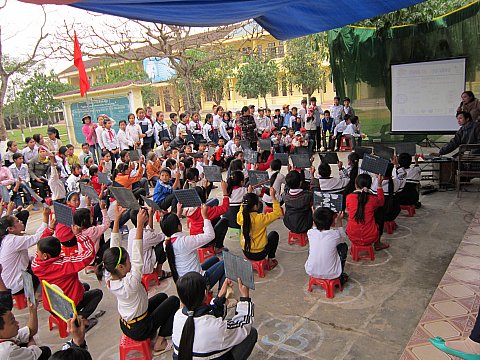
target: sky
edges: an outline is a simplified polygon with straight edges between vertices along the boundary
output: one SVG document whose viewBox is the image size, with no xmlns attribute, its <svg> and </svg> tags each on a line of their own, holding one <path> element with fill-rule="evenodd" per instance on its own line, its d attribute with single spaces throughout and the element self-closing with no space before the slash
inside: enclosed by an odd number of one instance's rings
<svg viewBox="0 0 480 360">
<path fill-rule="evenodd" d="M 0 10 L 0 22 L 2 29 L 2 45 L 5 53 L 17 57 L 21 57 L 30 52 L 33 48 L 40 33 L 40 29 L 43 22 L 43 12 L 41 6 L 37 5 L 24 3 L 14 0 L 7 0 L 7 6 Z M 99 24 L 105 21 L 112 22 L 126 19 L 102 14 L 102 15 L 90 12 L 65 5 L 45 5 L 47 16 L 46 32 L 54 35 L 58 28 L 63 26 L 64 22 L 71 23 L 75 20 L 80 21 L 86 24 Z M 55 72 L 59 72 L 71 65 L 74 61 L 51 59 L 47 59 L 45 63 L 47 70 L 53 69 Z M 202 31 L 202 28 L 194 28 L 191 33 Z M 79 39 L 81 45 L 83 39 Z"/>
</svg>

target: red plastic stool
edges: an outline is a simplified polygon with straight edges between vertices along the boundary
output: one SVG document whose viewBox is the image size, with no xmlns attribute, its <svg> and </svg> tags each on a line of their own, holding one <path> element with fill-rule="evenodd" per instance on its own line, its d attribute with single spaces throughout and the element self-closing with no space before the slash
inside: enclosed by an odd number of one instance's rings
<svg viewBox="0 0 480 360">
<path fill-rule="evenodd" d="M 264 209 L 263 213 L 265 214 L 273 212 L 273 208 L 271 207 L 265 206 Z"/>
<path fill-rule="evenodd" d="M 208 306 L 211 302 L 213 298 L 213 293 L 214 292 L 210 291 L 207 294 L 206 299 L 206 303 Z"/>
<path fill-rule="evenodd" d="M 19 294 L 17 295 L 12 295 L 12 297 L 14 301 L 14 307 L 20 310 L 21 310 L 27 307 L 27 302 L 26 298 L 24 294 Z"/>
<path fill-rule="evenodd" d="M 120 360 L 132 360 L 136 359 L 141 360 L 152 360 L 151 340 L 147 339 L 142 341 L 136 341 L 124 335 L 123 335 L 121 339 L 119 348 L 120 352 Z"/>
<path fill-rule="evenodd" d="M 62 338 L 66 338 L 68 336 L 67 325 L 65 321 L 56 316 L 51 314 L 49 317 L 49 330 L 52 331 L 54 323 L 58 328 L 60 337 Z"/>
<path fill-rule="evenodd" d="M 368 258 L 373 261 L 374 261 L 375 257 L 374 249 L 372 245 L 363 246 L 359 245 L 356 245 L 352 243 L 352 245 L 350 251 L 352 258 L 352 260 L 357 261 L 361 259 L 368 259 Z M 361 252 L 368 252 L 368 255 L 362 255 Z"/>
<path fill-rule="evenodd" d="M 397 227 L 397 223 L 396 225 L 395 221 L 385 221 L 384 224 L 384 228 L 388 235 L 389 234 L 393 234 L 393 233 Z"/>
<path fill-rule="evenodd" d="M 341 138 L 340 149 L 338 150 L 343 151 L 352 151 L 352 146 L 351 141 L 343 136 Z M 344 144 L 345 141 L 345 146 Z"/>
<path fill-rule="evenodd" d="M 208 246 L 210 247 L 198 248 L 197 251 L 199 257 L 199 261 L 202 263 L 207 259 L 215 255 L 215 247 L 213 246 Z"/>
<path fill-rule="evenodd" d="M 312 277 L 310 277 L 308 288 L 308 291 L 311 292 L 314 290 L 312 288 L 314 284 L 323 287 L 326 291 L 326 297 L 329 298 L 334 298 L 335 286 L 339 287 L 340 291 L 343 291 L 343 289 L 339 278 L 330 280 L 328 279 L 323 279 Z"/>
<path fill-rule="evenodd" d="M 414 205 L 401 205 L 401 209 L 404 210 L 406 210 L 408 212 L 408 216 L 411 217 L 412 217 L 416 214 L 416 210 Z"/>
<path fill-rule="evenodd" d="M 52 198 L 48 197 L 46 199 L 45 197 L 45 202 L 48 206 L 52 206 L 53 204 Z"/>
<path fill-rule="evenodd" d="M 144 274 L 142 275 L 142 279 L 141 281 L 147 292 L 148 292 L 150 283 L 154 281 L 155 285 L 160 285 L 160 281 L 158 277 L 158 275 L 155 271 L 149 274 Z"/>
<path fill-rule="evenodd" d="M 160 222 L 160 212 L 157 210 L 155 213 L 156 221 L 159 222 Z"/>
<path fill-rule="evenodd" d="M 294 233 L 290 231 L 288 237 L 288 244 L 291 245 L 297 244 L 303 247 L 304 246 L 306 246 L 308 241 L 307 233 L 302 233 L 300 234 Z"/>
<path fill-rule="evenodd" d="M 253 270 L 257 271 L 259 277 L 261 278 L 265 277 L 265 274 L 264 269 L 269 270 L 271 270 L 269 261 L 266 257 L 265 259 L 258 261 L 256 261 L 248 259 L 247 260 L 251 261 Z"/>
</svg>

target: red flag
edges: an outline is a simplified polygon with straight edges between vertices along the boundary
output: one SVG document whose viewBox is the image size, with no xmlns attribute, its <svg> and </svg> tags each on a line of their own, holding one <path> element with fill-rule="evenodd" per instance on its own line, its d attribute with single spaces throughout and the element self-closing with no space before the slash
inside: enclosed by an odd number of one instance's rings
<svg viewBox="0 0 480 360">
<path fill-rule="evenodd" d="M 90 88 L 90 84 L 87 76 L 82 58 L 82 54 L 81 52 L 79 43 L 76 34 L 76 32 L 74 32 L 74 64 L 77 68 L 79 72 L 80 92 L 82 98 L 85 94 Z"/>
</svg>

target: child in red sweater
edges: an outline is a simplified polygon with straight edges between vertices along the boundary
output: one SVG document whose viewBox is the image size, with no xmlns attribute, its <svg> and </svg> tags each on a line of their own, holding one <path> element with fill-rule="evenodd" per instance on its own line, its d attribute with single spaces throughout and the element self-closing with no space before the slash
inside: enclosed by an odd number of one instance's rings
<svg viewBox="0 0 480 360">
<path fill-rule="evenodd" d="M 353 193 L 348 195 L 346 201 L 346 207 L 349 217 L 346 231 L 349 238 L 353 244 L 362 246 L 374 244 L 375 250 L 378 251 L 389 247 L 389 245 L 380 242 L 379 228 L 375 220 L 375 210 L 384 205 L 384 195 L 383 190 L 380 186 L 377 190 L 377 195 L 373 195 L 370 191 L 372 180 L 371 176 L 367 174 L 361 174 L 357 176 L 355 183 L 356 189 Z M 378 183 L 382 184 L 383 176 L 378 175 Z"/>
<path fill-rule="evenodd" d="M 94 249 L 94 245 L 90 238 L 80 234 L 76 234 L 77 240 L 82 249 L 81 253 L 70 256 L 64 256 L 61 252 L 61 245 L 59 240 L 53 236 L 45 237 L 38 242 L 36 256 L 32 262 L 32 272 L 41 280 L 46 280 L 48 283 L 57 285 L 63 292 L 68 297 L 73 300 L 76 306 L 78 314 L 86 320 L 96 309 L 103 296 L 102 290 L 98 289 L 90 290 L 89 284 L 82 284 L 79 279 L 78 273 L 93 261 L 95 256 Z M 44 309 L 50 311 L 49 303 L 44 292 L 42 293 Z M 94 318 L 89 320 L 88 329 L 92 328 L 98 321 Z"/>
<path fill-rule="evenodd" d="M 215 239 L 210 243 L 203 247 L 208 247 L 214 244 L 216 249 L 223 250 L 224 246 L 223 245 L 224 239 L 228 230 L 228 219 L 220 217 L 228 211 L 230 203 L 227 188 L 227 183 L 222 180 L 221 185 L 223 196 L 222 205 L 218 206 L 218 199 L 214 202 L 207 202 L 206 189 L 202 187 L 195 187 L 199 196 L 203 203 L 207 203 L 208 217 L 211 221 L 215 232 Z M 184 215 L 186 215 L 190 223 L 190 236 L 203 234 L 204 219 L 201 213 L 201 207 L 189 208 L 184 209 Z"/>
</svg>

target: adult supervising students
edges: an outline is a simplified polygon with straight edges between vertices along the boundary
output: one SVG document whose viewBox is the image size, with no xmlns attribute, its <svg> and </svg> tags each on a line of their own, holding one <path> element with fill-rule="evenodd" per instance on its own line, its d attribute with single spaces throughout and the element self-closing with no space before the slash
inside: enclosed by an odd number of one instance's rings
<svg viewBox="0 0 480 360">
<path fill-rule="evenodd" d="M 453 151 L 463 144 L 480 144 L 480 124 L 472 120 L 471 114 L 467 112 L 462 111 L 458 112 L 456 117 L 460 128 L 451 140 L 441 148 L 438 154 L 431 154 L 434 155 L 444 155 L 449 153 Z"/>
<path fill-rule="evenodd" d="M 257 145 L 256 124 L 254 117 L 250 114 L 250 110 L 246 105 L 242 109 L 242 115 L 240 119 L 241 134 L 242 140 L 246 140 L 249 141 L 252 149 L 256 150 Z"/>
<path fill-rule="evenodd" d="M 476 122 L 480 122 L 480 100 L 475 97 L 472 91 L 464 91 L 461 96 L 462 101 L 457 109 L 457 112 L 465 111 L 470 113 L 473 121 Z"/>
</svg>

